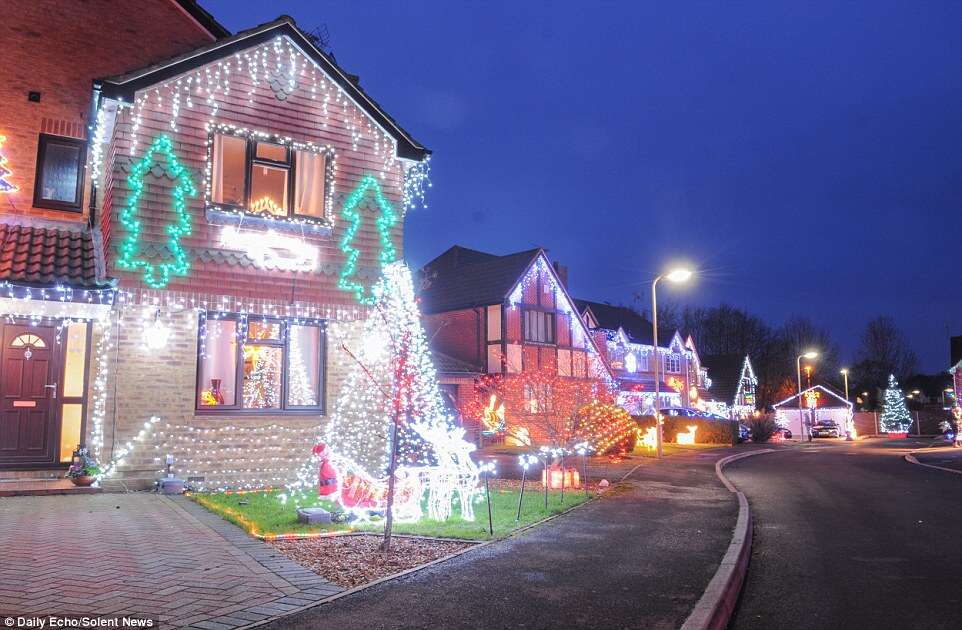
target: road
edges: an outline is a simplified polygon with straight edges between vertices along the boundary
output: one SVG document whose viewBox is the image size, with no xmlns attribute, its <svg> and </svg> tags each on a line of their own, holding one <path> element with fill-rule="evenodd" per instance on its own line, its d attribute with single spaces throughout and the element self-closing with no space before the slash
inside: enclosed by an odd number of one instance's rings
<svg viewBox="0 0 962 630">
<path fill-rule="evenodd" d="M 726 474 L 748 498 L 753 511 L 755 535 L 748 577 L 731 628 L 738 630 L 757 628 L 835 628 L 934 629 L 962 627 L 962 476 L 906 463 L 902 458 L 911 445 L 871 440 L 854 444 L 838 443 L 791 449 L 741 460 L 726 468 Z"/>
<path fill-rule="evenodd" d="M 454 559 L 344 597 L 333 602 L 271 623 L 270 629 L 363 628 L 370 630 L 386 628 L 482 628 L 566 629 L 571 628 L 633 628 L 674 629 L 681 625 L 710 581 L 729 543 L 738 504 L 714 475 L 714 462 L 731 449 L 671 457 L 657 464 L 649 458 L 621 485 L 607 496 L 517 536 L 475 549 Z"/>
</svg>

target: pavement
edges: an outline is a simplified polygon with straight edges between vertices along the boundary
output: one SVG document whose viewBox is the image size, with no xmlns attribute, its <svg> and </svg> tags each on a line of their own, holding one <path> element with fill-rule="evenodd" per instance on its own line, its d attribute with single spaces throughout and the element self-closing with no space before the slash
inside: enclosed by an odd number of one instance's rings
<svg viewBox="0 0 962 630">
<path fill-rule="evenodd" d="M 922 629 L 959 628 L 962 593 L 958 588 L 962 550 L 962 478 L 951 473 L 910 464 L 902 456 L 929 444 L 930 440 L 868 440 L 852 443 L 823 441 L 733 463 L 724 472 L 736 487 L 747 495 L 754 517 L 755 535 L 748 575 L 736 614 L 729 627 L 736 630 L 756 628 L 875 628 Z"/>
<path fill-rule="evenodd" d="M 913 453 L 916 459 L 921 463 L 948 468 L 962 472 L 962 448 L 954 448 L 939 440 L 923 450 L 920 450 Z"/>
<path fill-rule="evenodd" d="M 355 627 L 370 629 L 459 628 L 633 628 L 667 629 L 680 627 L 711 580 L 729 544 L 738 509 L 736 498 L 715 476 L 714 461 L 740 449 L 720 449 L 673 456 L 661 462 L 641 457 L 621 464 L 641 464 L 621 485 L 600 499 L 508 539 L 478 547 L 450 560 L 269 623 L 271 630 Z"/>
<path fill-rule="evenodd" d="M 30 615 L 135 615 L 160 621 L 163 627 L 192 627 L 207 630 L 227 630 L 269 618 L 328 597 L 344 590 L 280 555 L 263 543 L 183 497 L 170 498 L 154 494 L 134 493 L 0 498 L 0 617 Z"/>
</svg>

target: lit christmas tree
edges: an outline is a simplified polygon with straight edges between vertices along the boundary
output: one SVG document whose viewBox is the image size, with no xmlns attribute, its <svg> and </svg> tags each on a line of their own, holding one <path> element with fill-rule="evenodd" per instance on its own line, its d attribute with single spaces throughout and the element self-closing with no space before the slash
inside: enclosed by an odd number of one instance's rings
<svg viewBox="0 0 962 630">
<path fill-rule="evenodd" d="M 18 188 L 6 179 L 13 173 L 5 166 L 7 159 L 0 151 L 0 193 L 11 193 L 17 191 Z M 2 150 L 3 143 L 7 140 L 5 136 L 0 135 L 0 150 Z"/>
<path fill-rule="evenodd" d="M 364 326 L 361 345 L 343 348 L 351 355 L 352 365 L 340 392 L 332 417 L 321 439 L 331 451 L 331 460 L 337 470 L 340 490 L 338 498 L 343 507 L 380 510 L 386 505 L 393 444 L 396 439 L 395 511 L 399 520 L 414 520 L 421 516 L 421 502 L 426 490 L 430 493 L 429 512 L 436 517 L 448 517 L 454 492 L 460 493 L 462 518 L 472 518 L 471 504 L 477 487 L 478 472 L 469 455 L 474 446 L 465 440 L 463 429 L 456 428 L 443 403 L 415 298 L 410 270 L 402 262 L 385 265 L 383 278 L 374 286 L 375 305 Z"/>
<path fill-rule="evenodd" d="M 894 432 L 898 433 L 906 431 L 911 422 L 911 417 L 902 392 L 898 385 L 894 375 L 890 375 L 887 389 L 885 390 L 883 402 L 883 409 L 880 418 L 880 423 L 883 430 L 889 432 Z"/>
</svg>

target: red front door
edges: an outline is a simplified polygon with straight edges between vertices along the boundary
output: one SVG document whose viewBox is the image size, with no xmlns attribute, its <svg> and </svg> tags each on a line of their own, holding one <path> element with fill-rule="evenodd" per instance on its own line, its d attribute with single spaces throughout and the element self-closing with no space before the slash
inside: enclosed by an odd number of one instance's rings
<svg viewBox="0 0 962 630">
<path fill-rule="evenodd" d="M 58 456 L 59 441 L 55 400 L 57 395 L 57 349 L 55 328 L 46 326 L 3 325 L 3 348 L 0 352 L 0 445 L 0 467 L 9 466 L 24 467 L 55 464 Z"/>
</svg>

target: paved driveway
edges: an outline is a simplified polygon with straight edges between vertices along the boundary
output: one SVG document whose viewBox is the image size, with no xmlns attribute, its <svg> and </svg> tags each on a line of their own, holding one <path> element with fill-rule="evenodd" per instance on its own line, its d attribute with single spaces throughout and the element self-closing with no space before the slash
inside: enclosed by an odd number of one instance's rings
<svg viewBox="0 0 962 630">
<path fill-rule="evenodd" d="M 149 616 L 172 625 L 225 630 L 280 614 L 339 592 L 340 588 L 282 557 L 261 542 L 183 498 L 172 499 L 149 493 L 0 498 L 0 616 L 28 614 L 63 614 L 86 615 L 128 614 Z"/>
</svg>

